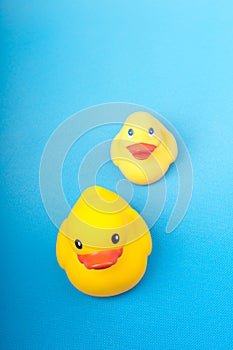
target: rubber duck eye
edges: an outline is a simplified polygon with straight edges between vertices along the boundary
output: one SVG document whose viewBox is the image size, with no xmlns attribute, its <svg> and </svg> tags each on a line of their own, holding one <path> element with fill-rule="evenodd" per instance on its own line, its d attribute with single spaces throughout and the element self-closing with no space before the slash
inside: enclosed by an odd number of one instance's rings
<svg viewBox="0 0 233 350">
<path fill-rule="evenodd" d="M 131 127 L 128 131 L 128 136 L 131 137 L 133 136 L 134 132 L 132 128 Z"/>
<path fill-rule="evenodd" d="M 118 234 L 116 233 L 112 235 L 112 239 L 111 237 L 113 243 L 115 244 L 119 242 L 120 238 Z"/>
<path fill-rule="evenodd" d="M 154 134 L 154 130 L 151 126 L 151 129 L 150 127 L 148 131 L 149 135 L 153 136 Z"/>
<path fill-rule="evenodd" d="M 82 249 L 82 245 L 81 241 L 77 239 L 76 241 L 75 239 L 75 244 L 78 249 Z"/>
</svg>

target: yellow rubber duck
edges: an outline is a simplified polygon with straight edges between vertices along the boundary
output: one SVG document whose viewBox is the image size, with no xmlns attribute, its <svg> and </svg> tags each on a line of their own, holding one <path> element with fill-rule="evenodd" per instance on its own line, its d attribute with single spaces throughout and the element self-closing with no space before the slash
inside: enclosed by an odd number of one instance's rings
<svg viewBox="0 0 233 350">
<path fill-rule="evenodd" d="M 141 185 L 150 184 L 162 178 L 168 169 L 170 164 L 175 161 L 178 152 L 175 138 L 161 123 L 147 112 L 137 112 L 130 115 L 126 120 L 122 128 L 111 143 L 111 158 L 115 165 L 118 166 L 121 171 L 127 179 L 134 183 Z"/>
<path fill-rule="evenodd" d="M 62 224 L 58 234 L 56 250 L 57 258 L 59 265 L 65 270 L 68 277 L 71 282 L 76 288 L 85 293 L 90 295 L 103 297 L 116 295 L 124 292 L 132 288 L 140 281 L 144 274 L 146 269 L 148 256 L 151 252 L 152 246 L 150 233 L 146 224 L 142 218 L 125 200 L 115 193 L 99 186 L 94 186 L 85 190 L 72 209 L 68 217 Z"/>
</svg>

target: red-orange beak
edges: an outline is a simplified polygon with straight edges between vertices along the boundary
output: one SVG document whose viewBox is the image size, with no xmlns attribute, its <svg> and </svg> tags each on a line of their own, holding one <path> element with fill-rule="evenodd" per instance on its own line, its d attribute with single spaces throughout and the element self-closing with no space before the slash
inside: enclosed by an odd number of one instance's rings
<svg viewBox="0 0 233 350">
<path fill-rule="evenodd" d="M 82 263 L 84 264 L 87 269 L 94 269 L 96 270 L 101 269 L 105 269 L 115 264 L 120 256 L 121 256 L 123 252 L 123 248 L 118 248 L 120 249 L 98 251 L 88 254 L 78 254 L 78 260 Z"/>
<path fill-rule="evenodd" d="M 148 158 L 151 154 L 151 153 L 158 147 L 152 144 L 142 143 L 136 143 L 134 144 L 127 147 L 127 148 L 134 157 L 135 158 L 140 160 L 144 160 Z"/>
</svg>

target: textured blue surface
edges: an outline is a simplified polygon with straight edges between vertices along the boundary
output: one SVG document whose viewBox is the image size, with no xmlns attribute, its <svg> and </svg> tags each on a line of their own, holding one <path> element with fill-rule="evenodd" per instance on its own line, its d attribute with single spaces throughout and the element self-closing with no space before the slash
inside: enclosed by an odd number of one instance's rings
<svg viewBox="0 0 233 350">
<path fill-rule="evenodd" d="M 162 349 L 232 349 L 232 251 L 233 245 L 232 232 L 233 178 L 232 158 L 233 70 L 233 6 L 232 1 L 147 1 L 136 3 L 132 1 L 45 1 L 16 1 L 6 0 L 1 2 L 1 178 L 2 223 L 1 228 L 1 306 L 2 314 L 1 337 L 2 349 Z M 41 154 L 50 134 L 66 117 L 88 106 L 111 101 L 132 102 L 148 106 L 166 117 L 177 128 L 189 148 L 194 170 L 194 188 L 192 201 L 185 219 L 171 235 L 165 235 L 164 228 L 170 211 L 169 202 L 152 232 L 154 247 L 145 278 L 135 289 L 118 297 L 106 299 L 91 298 L 76 291 L 70 284 L 56 262 L 55 251 L 56 229 L 49 220 L 41 202 L 38 177 Z M 108 164 L 105 175 L 111 170 Z"/>
</svg>

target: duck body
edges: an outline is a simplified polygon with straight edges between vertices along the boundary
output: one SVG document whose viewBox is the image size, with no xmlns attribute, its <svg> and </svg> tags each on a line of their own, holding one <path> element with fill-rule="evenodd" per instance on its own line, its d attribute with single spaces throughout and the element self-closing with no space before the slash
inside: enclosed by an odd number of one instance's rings
<svg viewBox="0 0 233 350">
<path fill-rule="evenodd" d="M 175 161 L 178 153 L 176 141 L 173 135 L 156 119 L 147 112 L 137 112 L 130 115 L 126 120 L 122 128 L 111 143 L 111 157 L 114 164 L 119 167 L 124 176 L 131 182 L 141 185 L 147 185 L 159 180 L 167 171 L 171 163 Z"/>
<path fill-rule="evenodd" d="M 98 186 L 94 186 L 85 190 L 71 211 L 68 217 L 62 224 L 57 237 L 56 254 L 59 265 L 65 270 L 70 281 L 76 288 L 85 293 L 94 296 L 99 296 L 103 297 L 116 295 L 124 292 L 134 287 L 141 279 L 146 271 L 148 255 L 151 253 L 152 245 L 150 233 L 146 224 L 140 215 L 122 198 L 115 193 Z"/>
</svg>

